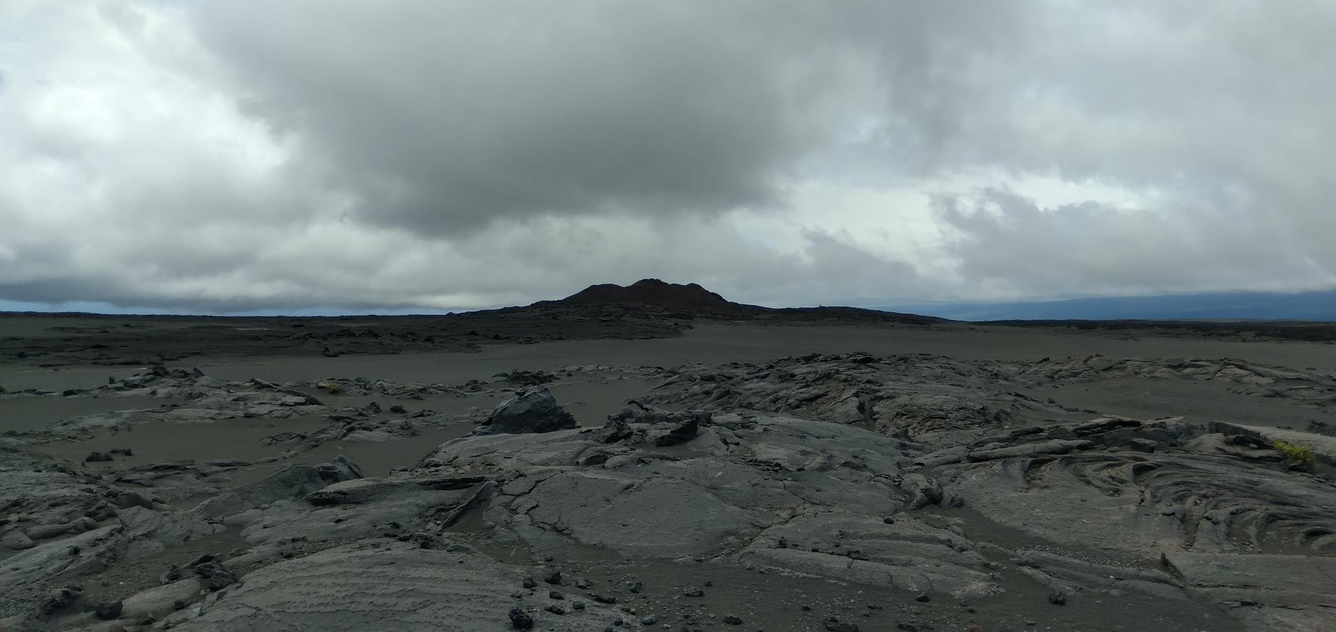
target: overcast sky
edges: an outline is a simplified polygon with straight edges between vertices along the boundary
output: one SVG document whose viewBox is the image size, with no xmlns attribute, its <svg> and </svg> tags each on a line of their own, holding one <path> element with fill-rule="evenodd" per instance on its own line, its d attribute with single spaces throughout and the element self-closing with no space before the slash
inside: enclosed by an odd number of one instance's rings
<svg viewBox="0 0 1336 632">
<path fill-rule="evenodd" d="M 0 1 L 0 301 L 62 306 L 65 301 L 184 311 L 463 309 L 565 296 L 590 284 L 651 278 L 700 283 L 735 300 L 772 305 L 802 305 L 851 301 L 1003 300 L 1244 290 L 1298 291 L 1336 288 L 1336 4 L 1329 0 L 1084 2 L 1031 0 L 960 2 L 656 1 L 238 0 Z"/>
</svg>

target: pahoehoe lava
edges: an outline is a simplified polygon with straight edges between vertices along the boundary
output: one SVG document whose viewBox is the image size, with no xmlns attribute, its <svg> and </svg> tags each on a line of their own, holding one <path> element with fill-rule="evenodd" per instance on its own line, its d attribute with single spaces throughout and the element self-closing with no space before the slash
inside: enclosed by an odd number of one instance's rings
<svg viewBox="0 0 1336 632">
<path fill-rule="evenodd" d="M 0 356 L 0 630 L 507 630 L 1109 630 L 1331 630 L 1336 619 L 1335 367 L 1328 342 L 1235 324 L 1206 332 L 1168 326 L 979 325 L 845 308 L 778 310 L 735 304 L 701 287 L 646 280 L 627 287 L 596 285 L 565 300 L 453 316 L 265 319 L 4 315 Z"/>
</svg>

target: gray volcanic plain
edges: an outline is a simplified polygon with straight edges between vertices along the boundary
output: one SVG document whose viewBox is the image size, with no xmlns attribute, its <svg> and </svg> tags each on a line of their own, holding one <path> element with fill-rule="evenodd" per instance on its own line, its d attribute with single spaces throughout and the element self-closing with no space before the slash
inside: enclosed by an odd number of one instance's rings
<svg viewBox="0 0 1336 632">
<path fill-rule="evenodd" d="M 1336 630 L 1336 326 L 1310 323 L 1212 322 L 1024 322 L 979 324 L 848 308 L 770 309 L 733 303 L 700 287 L 645 280 L 628 287 L 596 285 L 568 299 L 506 309 L 439 316 L 291 318 L 2 314 L 0 327 L 0 630 L 727 630 L 928 631 Z"/>
</svg>

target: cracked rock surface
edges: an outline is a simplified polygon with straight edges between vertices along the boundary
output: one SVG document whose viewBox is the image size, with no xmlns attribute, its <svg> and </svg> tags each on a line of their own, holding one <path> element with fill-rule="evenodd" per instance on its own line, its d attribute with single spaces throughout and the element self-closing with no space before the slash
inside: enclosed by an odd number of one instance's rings
<svg viewBox="0 0 1336 632">
<path fill-rule="evenodd" d="M 1328 373 L 1236 358 L 1073 357 L 964 359 L 939 354 L 838 352 L 746 362 L 524 364 L 454 380 L 302 375 L 235 377 L 236 367 L 151 366 L 97 385 L 0 394 L 0 403 L 79 410 L 0 436 L 0 630 L 315 629 L 458 630 L 749 629 L 966 630 L 1039 629 L 1330 630 L 1336 618 L 1336 487 L 1332 481 L 1336 450 L 1324 428 L 1336 406 L 1336 380 Z M 1112 392 L 1161 393 L 1182 388 L 1185 403 L 1153 416 L 1101 409 Z M 1200 414 L 1221 399 L 1240 411 L 1225 420 Z M 1307 447 L 1311 459 L 1278 449 L 1277 439 Z"/>
</svg>

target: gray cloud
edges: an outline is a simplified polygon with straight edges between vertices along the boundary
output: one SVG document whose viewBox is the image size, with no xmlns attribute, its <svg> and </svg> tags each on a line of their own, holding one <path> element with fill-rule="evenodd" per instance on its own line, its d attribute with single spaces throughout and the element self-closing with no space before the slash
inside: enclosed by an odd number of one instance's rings
<svg viewBox="0 0 1336 632">
<path fill-rule="evenodd" d="M 592 283 L 654 276 L 701 283 L 738 299 L 771 304 L 807 304 L 855 299 L 1013 298 L 1245 289 L 1307 289 L 1336 286 L 1336 182 L 1327 175 L 1336 164 L 1336 39 L 1336 8 L 1324 2 L 1135 2 L 1098 6 L 1053 2 L 615 2 L 610 0 L 471 2 L 235 1 L 168 4 L 137 0 L 85 4 L 30 1 L 0 6 L 0 225 L 0 299 L 45 302 L 80 300 L 201 310 L 241 309 L 479 307 L 560 296 Z"/>
<path fill-rule="evenodd" d="M 460 2 L 295 2 L 282 5 L 245 0 L 205 4 L 193 18 L 206 45 L 230 64 L 246 96 L 246 110 L 306 145 L 308 152 L 334 161 L 335 183 L 358 191 L 359 211 L 367 220 L 444 233 L 501 219 L 567 213 L 683 214 L 782 205 L 779 181 L 826 148 L 850 118 L 870 114 L 906 120 L 938 141 L 956 110 L 970 106 L 959 68 L 1018 34 L 1017 17 L 992 3 L 952 6 L 917 3 L 849 2 L 836 12 L 810 3 L 769 1 L 641 3 L 585 0 L 559 4 L 527 0 L 494 5 Z"/>
<path fill-rule="evenodd" d="M 975 199 L 938 199 L 943 217 L 962 232 L 963 238 L 953 246 L 960 262 L 960 273 L 992 291 L 1006 296 L 1053 297 L 1092 295 L 1138 295 L 1180 292 L 1187 293 L 1244 289 L 1283 291 L 1331 288 L 1336 262 L 1336 251 L 1321 250 L 1317 259 L 1308 251 L 1285 247 L 1303 241 L 1290 224 L 1269 222 L 1246 209 L 1175 207 L 1151 211 L 1127 211 L 1091 202 L 1041 210 L 1033 200 L 1008 192 L 990 189 Z"/>
<path fill-rule="evenodd" d="M 334 161 L 331 184 L 358 192 L 358 211 L 366 220 L 439 232 L 475 227 L 501 219 L 576 212 L 693 213 L 775 203 L 774 179 L 822 139 L 827 124 L 817 110 L 844 89 L 830 52 L 807 42 L 792 50 L 771 39 L 796 35 L 795 24 L 778 23 L 753 33 L 742 27 L 766 18 L 761 5 L 516 2 L 504 7 L 474 3 L 243 2 L 207 3 L 194 19 L 206 44 L 231 65 L 248 94 L 246 110 L 295 138 L 306 150 Z"/>
</svg>

